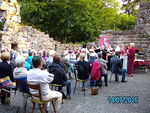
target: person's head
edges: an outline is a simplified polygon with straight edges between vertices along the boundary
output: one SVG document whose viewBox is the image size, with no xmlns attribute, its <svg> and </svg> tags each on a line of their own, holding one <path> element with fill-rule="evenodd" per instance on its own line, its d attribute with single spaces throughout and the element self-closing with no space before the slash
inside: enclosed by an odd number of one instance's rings
<svg viewBox="0 0 150 113">
<path fill-rule="evenodd" d="M 81 53 L 80 56 L 80 61 L 84 61 L 86 55 L 84 54 L 86 53 Z"/>
<path fill-rule="evenodd" d="M 4 61 L 9 61 L 10 59 L 10 53 L 8 52 L 3 52 L 1 55 L 1 59 L 4 63 Z"/>
<path fill-rule="evenodd" d="M 41 56 L 34 56 L 32 60 L 33 67 L 36 68 L 40 68 L 41 69 L 43 65 L 43 61 Z"/>
<path fill-rule="evenodd" d="M 64 49 L 68 51 L 69 48 L 67 47 Z"/>
<path fill-rule="evenodd" d="M 25 58 L 22 56 L 20 55 L 16 57 L 15 62 L 16 67 L 24 67 L 25 65 Z"/>
<path fill-rule="evenodd" d="M 114 53 L 116 54 L 114 55 L 119 56 L 120 55 L 118 51 Z"/>
<path fill-rule="evenodd" d="M 86 44 L 82 44 L 84 45 L 81 47 L 86 48 Z"/>
<path fill-rule="evenodd" d="M 102 58 L 103 57 L 102 52 L 99 52 L 98 54 L 98 58 Z"/>
<path fill-rule="evenodd" d="M 55 62 L 59 63 L 60 61 L 60 57 L 57 55 L 56 54 L 53 58 L 53 62 Z"/>
<path fill-rule="evenodd" d="M 38 54 L 39 56 L 43 56 L 43 51 L 39 51 Z"/>
<path fill-rule="evenodd" d="M 135 43 L 130 43 L 130 47 L 132 48 L 135 47 Z"/>
<path fill-rule="evenodd" d="M 29 56 L 33 56 L 33 51 L 29 51 L 28 55 L 29 53 Z"/>
</svg>

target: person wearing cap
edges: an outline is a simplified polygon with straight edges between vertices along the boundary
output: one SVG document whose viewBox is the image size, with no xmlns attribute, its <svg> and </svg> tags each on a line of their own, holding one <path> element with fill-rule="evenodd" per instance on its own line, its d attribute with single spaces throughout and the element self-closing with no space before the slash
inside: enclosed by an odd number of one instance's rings
<svg viewBox="0 0 150 113">
<path fill-rule="evenodd" d="M 81 79 L 85 79 L 85 80 L 89 79 L 89 78 L 91 71 L 90 63 L 86 61 L 85 60 L 86 54 L 85 53 L 81 53 L 80 56 L 80 61 L 79 61 L 74 65 L 79 65 L 80 66 L 84 69 L 85 73 L 85 78 L 83 78 L 83 75 L 79 74 L 78 73 L 78 78 Z M 87 89 L 85 85 L 85 81 L 83 82 L 82 83 L 82 91 L 86 91 Z"/>
</svg>

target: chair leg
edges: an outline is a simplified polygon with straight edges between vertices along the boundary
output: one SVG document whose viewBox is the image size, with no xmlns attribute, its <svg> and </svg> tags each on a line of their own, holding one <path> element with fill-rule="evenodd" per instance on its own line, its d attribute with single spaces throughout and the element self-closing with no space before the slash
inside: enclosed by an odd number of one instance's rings
<svg viewBox="0 0 150 113">
<path fill-rule="evenodd" d="M 24 113 L 26 113 L 26 112 L 27 100 L 24 106 Z"/>
<path fill-rule="evenodd" d="M 35 108 L 35 103 L 33 102 L 32 112 L 30 113 L 34 113 L 33 112 Z"/>
<path fill-rule="evenodd" d="M 53 90 L 53 86 L 52 84 L 51 90 Z"/>
<path fill-rule="evenodd" d="M 42 110 L 41 108 L 42 112 L 43 113 L 45 113 L 46 105 L 48 104 L 44 104 Z"/>
<path fill-rule="evenodd" d="M 55 101 L 52 101 L 53 108 L 55 113 L 58 113 L 56 112 L 56 108 L 54 102 Z"/>
<path fill-rule="evenodd" d="M 73 93 L 74 95 L 76 87 L 77 83 L 77 79 L 75 85 Z"/>
</svg>

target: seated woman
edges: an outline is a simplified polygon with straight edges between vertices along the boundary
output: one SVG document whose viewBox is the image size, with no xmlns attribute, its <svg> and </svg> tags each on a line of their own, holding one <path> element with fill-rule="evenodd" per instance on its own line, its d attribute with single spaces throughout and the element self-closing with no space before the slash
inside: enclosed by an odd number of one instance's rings
<svg viewBox="0 0 150 113">
<path fill-rule="evenodd" d="M 48 71 L 51 72 L 55 69 L 57 69 L 61 72 L 62 78 L 61 85 L 66 86 L 67 86 L 67 96 L 66 97 L 70 99 L 71 97 L 70 98 L 71 94 L 71 81 L 69 80 L 68 79 L 66 75 L 65 71 L 63 67 L 60 63 L 60 57 L 57 55 L 56 54 L 53 58 L 53 60 L 52 64 L 48 67 Z M 60 78 L 54 74 L 54 79 L 52 83 L 58 83 L 59 80 L 60 82 Z M 61 88 L 60 86 L 59 88 Z"/>
<path fill-rule="evenodd" d="M 18 78 L 28 77 L 27 76 L 28 72 L 26 68 L 25 67 L 25 58 L 22 56 L 17 56 L 15 60 L 16 69 L 15 67 L 13 74 L 13 75 L 15 79 Z"/>
<path fill-rule="evenodd" d="M 84 77 L 85 80 L 89 79 L 89 78 L 91 71 L 90 63 L 84 60 L 86 56 L 86 54 L 85 53 L 81 53 L 80 56 L 80 61 L 75 64 L 75 65 L 79 65 L 80 66 L 84 69 L 85 73 L 85 79 Z M 82 90 L 84 91 L 88 89 L 85 87 L 85 82 L 82 82 Z M 80 78 L 84 78 L 82 76 L 84 75 L 79 74 L 78 77 Z"/>
<path fill-rule="evenodd" d="M 10 59 L 10 54 L 7 52 L 5 52 L 1 54 L 1 58 L 2 62 L 0 64 L 0 79 L 2 79 L 8 77 L 10 78 L 10 82 L 9 83 L 11 82 L 15 82 L 13 76 L 13 68 L 12 67 L 8 62 Z M 10 97 L 10 93 L 8 93 L 4 91 L 1 91 L 1 103 L 3 104 L 7 103 L 5 102 L 8 101 Z M 6 83 L 4 87 L 4 81 L 3 84 L 0 84 L 1 89 L 2 87 L 8 89 L 9 91 L 10 87 L 12 87 L 11 83 L 10 85 L 8 85 L 8 80 L 7 82 L 7 86 Z M 4 100 L 6 99 L 6 93 L 7 93 L 8 97 L 8 100 Z"/>
</svg>

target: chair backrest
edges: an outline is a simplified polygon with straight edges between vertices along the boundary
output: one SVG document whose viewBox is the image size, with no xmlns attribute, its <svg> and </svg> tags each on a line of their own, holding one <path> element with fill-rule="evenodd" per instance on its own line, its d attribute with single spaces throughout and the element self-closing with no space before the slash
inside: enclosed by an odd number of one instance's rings
<svg viewBox="0 0 150 113">
<path fill-rule="evenodd" d="M 23 91 L 23 95 L 25 93 L 29 93 L 29 91 L 27 87 L 25 82 L 27 79 L 27 77 L 23 77 L 21 78 L 15 78 L 16 86 L 16 88 L 20 90 L 22 93 Z"/>
<path fill-rule="evenodd" d="M 35 85 L 31 84 L 30 84 L 26 81 L 27 86 L 29 89 L 29 93 L 31 97 L 32 98 L 36 97 L 37 98 L 41 101 L 42 101 L 42 97 L 41 92 L 40 84 L 33 84 Z M 36 95 L 32 93 L 31 93 L 30 89 L 31 91 L 31 89 L 34 90 L 38 90 L 39 94 L 40 95 Z"/>
<path fill-rule="evenodd" d="M 84 68 L 78 65 L 75 65 L 75 69 L 74 73 L 75 75 L 75 79 L 78 79 L 85 80 L 85 70 L 83 69 Z"/>
<path fill-rule="evenodd" d="M 62 75 L 60 71 L 56 68 L 54 68 L 54 69 L 49 72 L 53 74 L 54 74 L 54 79 L 52 82 L 52 84 L 57 84 L 62 85 L 62 80 L 63 82 L 62 77 Z M 54 81 L 56 80 L 55 77 L 56 78 L 60 79 L 58 81 Z"/>
</svg>

